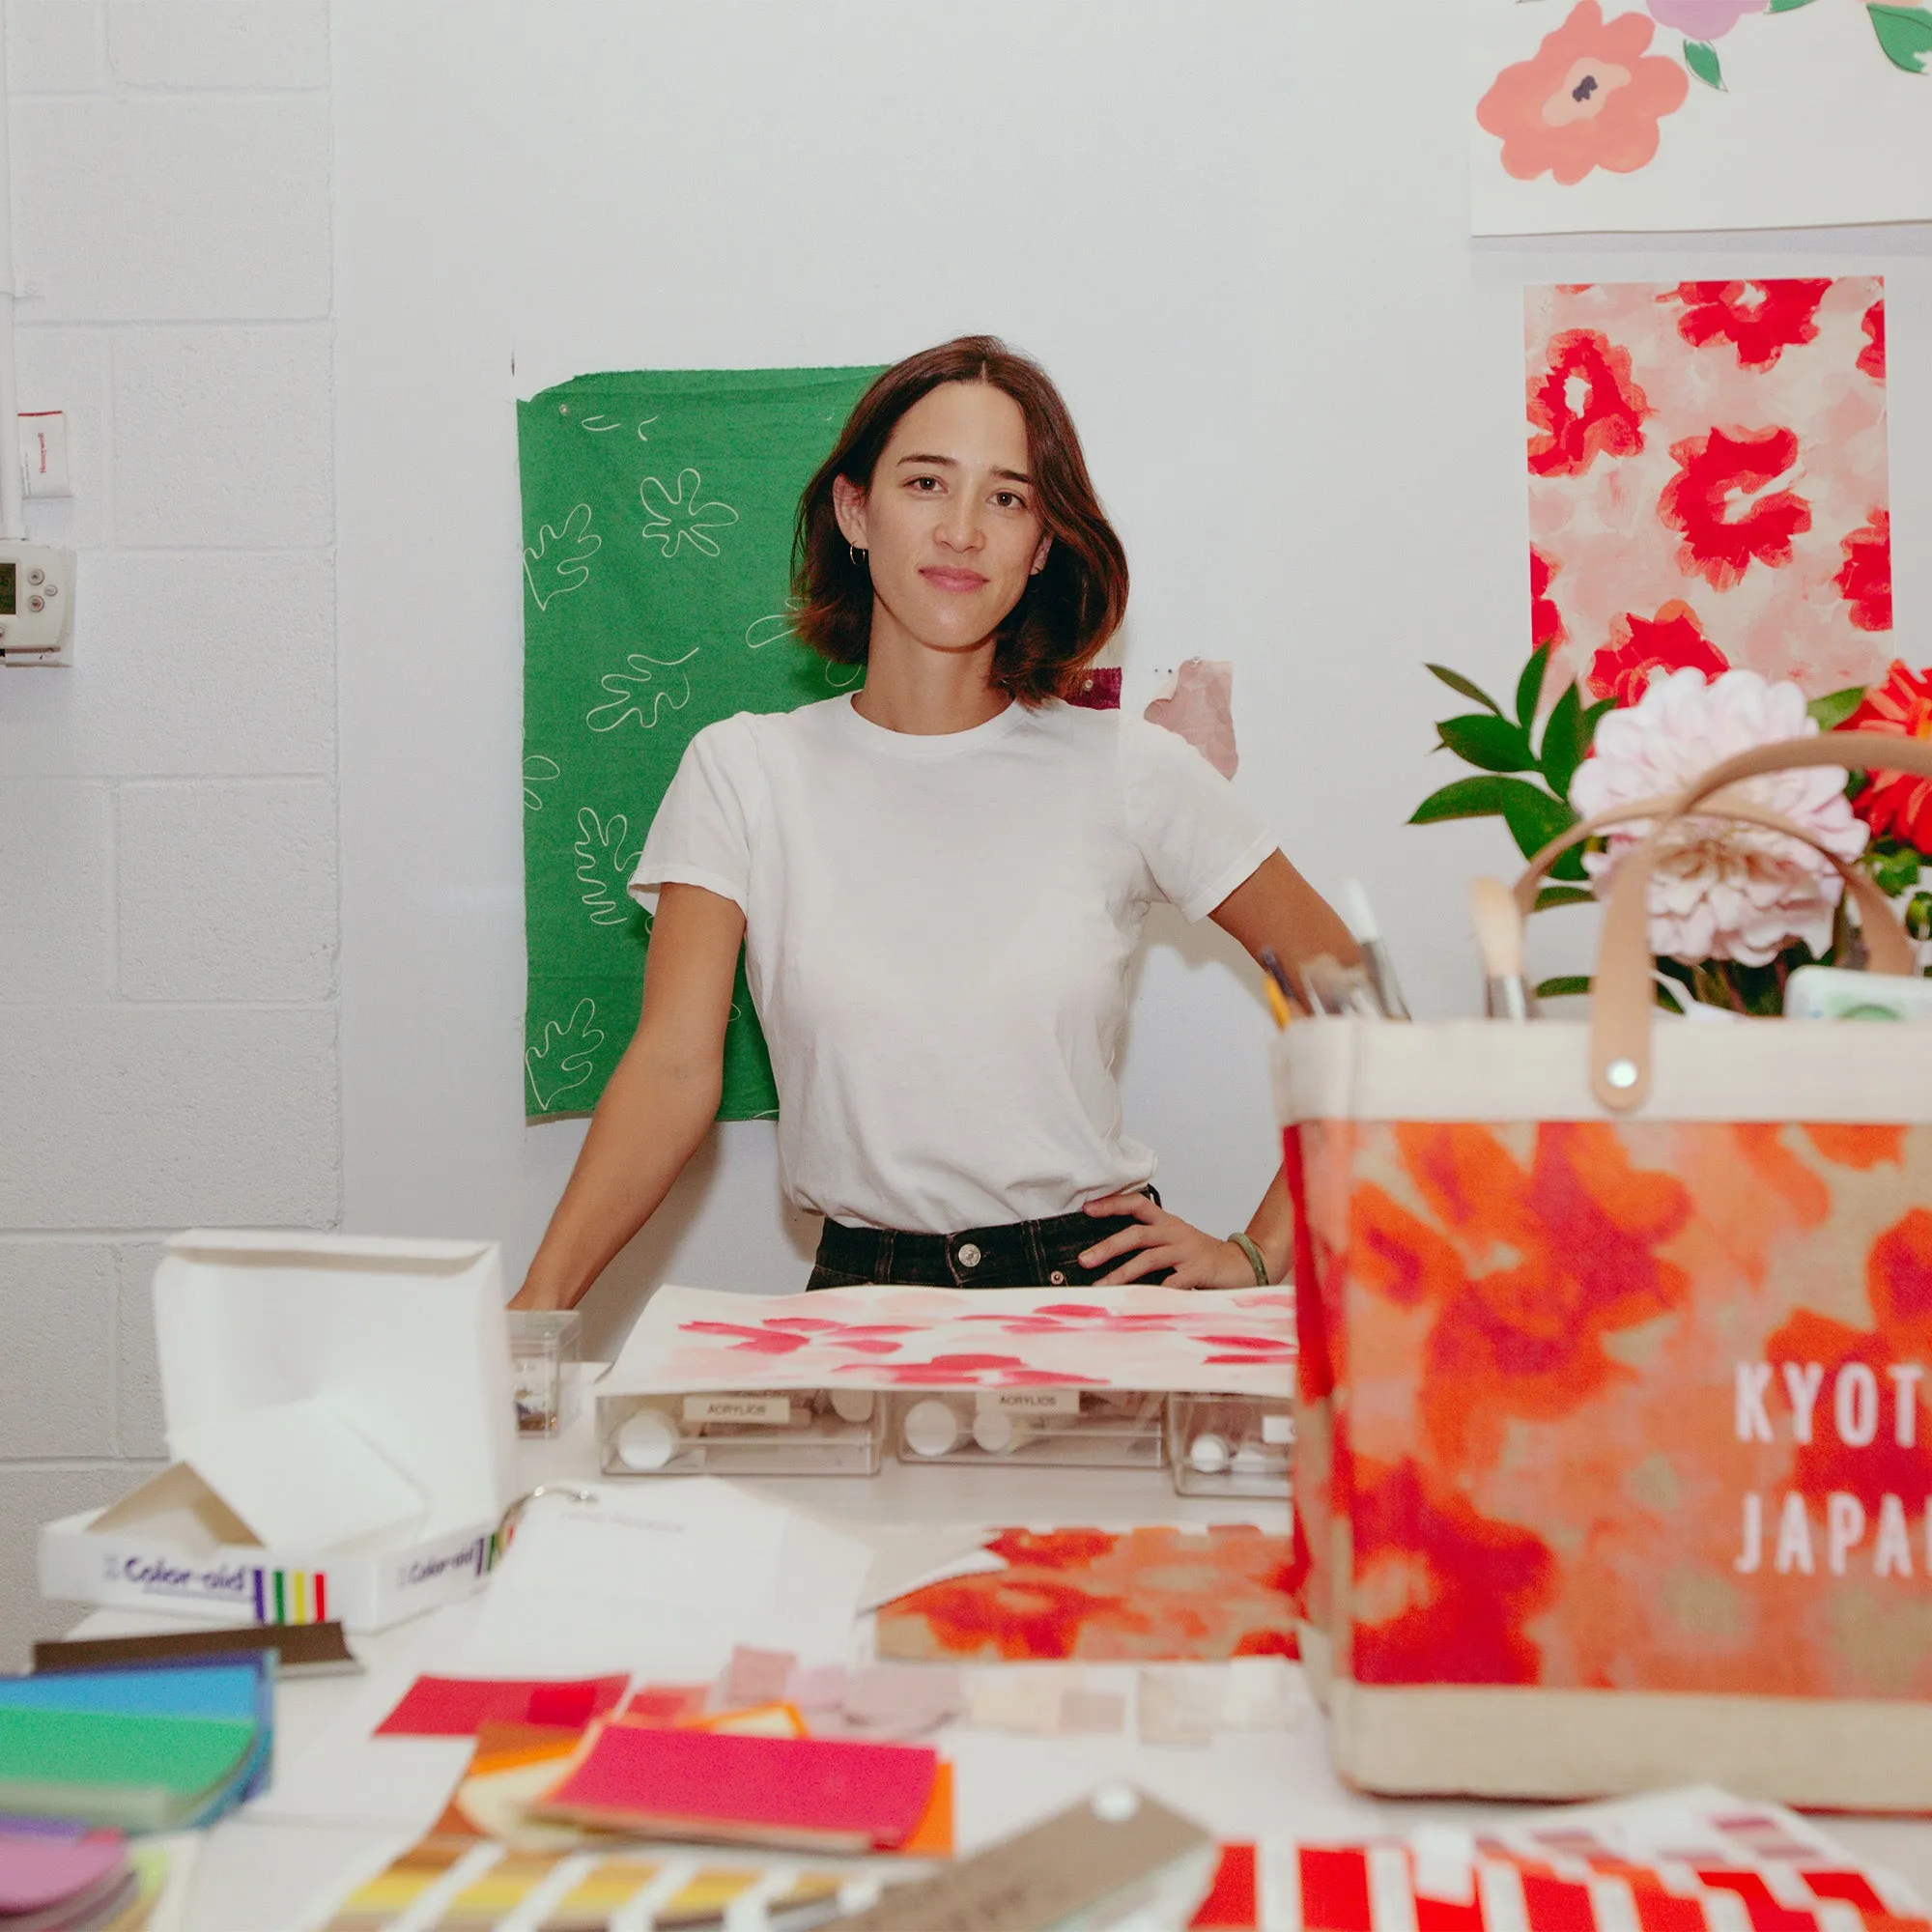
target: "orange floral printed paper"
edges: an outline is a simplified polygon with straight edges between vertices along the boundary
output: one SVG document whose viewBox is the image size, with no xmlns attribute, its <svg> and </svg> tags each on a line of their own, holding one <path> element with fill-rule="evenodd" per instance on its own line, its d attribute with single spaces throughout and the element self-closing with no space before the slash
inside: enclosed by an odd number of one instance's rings
<svg viewBox="0 0 1932 1932">
<path fill-rule="evenodd" d="M 1811 697 L 1881 681 L 1893 655 L 1883 281 L 1860 277 L 1530 288 L 1525 315 L 1532 643 L 1549 646 L 1567 675 L 1547 679 L 1548 692 L 1580 679 L 1589 697 L 1634 704 L 1657 670 L 1742 668 L 1799 683 Z"/>
<path fill-rule="evenodd" d="M 1244 1525 L 1215 1525 L 1204 1535 L 1163 1525 L 1118 1532 L 1098 1529 L 1006 1530 L 987 1545 L 1008 1566 L 1002 1571 L 956 1577 L 923 1588 L 883 1606 L 876 1615 L 878 1655 L 906 1661 L 1223 1662 L 1241 1655 L 1295 1656 L 1295 1629 L 1300 1610 L 1290 1539 Z"/>
<path fill-rule="evenodd" d="M 1513 234 L 1787 227 L 1925 219 L 1932 212 L 1932 15 L 1910 0 L 1469 0 L 1473 94 L 1469 125 L 1472 233 Z"/>
<path fill-rule="evenodd" d="M 1314 1290 L 1303 1345 L 1303 1399 L 1329 1392 L 1333 1470 L 1319 1505 L 1349 1525 L 1351 1676 L 1363 1685 L 1463 1684 L 1932 1700 L 1932 1127 L 1638 1122 L 1529 1125 L 1316 1122 L 1298 1126 L 1304 1246 Z"/>
</svg>

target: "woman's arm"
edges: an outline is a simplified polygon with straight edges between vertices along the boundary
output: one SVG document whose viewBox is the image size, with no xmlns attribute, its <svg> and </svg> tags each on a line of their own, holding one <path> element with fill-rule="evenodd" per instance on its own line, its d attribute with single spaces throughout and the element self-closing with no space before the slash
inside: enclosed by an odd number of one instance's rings
<svg viewBox="0 0 1932 1932">
<path fill-rule="evenodd" d="M 1360 952 L 1341 919 L 1278 850 L 1209 915 L 1255 957 L 1271 948 L 1287 967 L 1327 952 L 1344 964 L 1356 963 Z M 1087 1203 L 1087 1211 L 1098 1215 L 1133 1214 L 1137 1225 L 1109 1237 L 1080 1257 L 1084 1265 L 1098 1266 L 1120 1255 L 1128 1259 L 1100 1285 L 1120 1285 L 1165 1266 L 1175 1269 L 1169 1285 L 1179 1288 L 1253 1288 L 1254 1271 L 1244 1253 L 1230 1240 L 1217 1239 L 1151 1203 L 1145 1195 L 1122 1195 Z M 1293 1260 L 1293 1216 L 1284 1178 L 1278 1168 L 1245 1231 L 1266 1262 L 1271 1282 L 1285 1279 Z"/>
<path fill-rule="evenodd" d="M 745 929 L 744 914 L 733 901 L 697 886 L 666 884 L 652 930 L 639 1027 L 600 1100 L 566 1188 L 512 1308 L 562 1309 L 574 1306 L 615 1255 L 654 1212 L 714 1120 L 722 1089 L 724 1042 L 738 952 Z"/>
</svg>

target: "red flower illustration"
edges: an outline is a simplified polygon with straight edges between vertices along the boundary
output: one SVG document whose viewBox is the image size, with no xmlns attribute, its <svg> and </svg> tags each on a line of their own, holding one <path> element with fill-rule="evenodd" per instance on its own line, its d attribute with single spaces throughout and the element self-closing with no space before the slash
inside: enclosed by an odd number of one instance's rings
<svg viewBox="0 0 1932 1932">
<path fill-rule="evenodd" d="M 1932 855 L 1932 781 L 1901 773 L 1875 773 L 1854 801 L 1854 810 L 1877 837 L 1895 836 L 1924 854 Z M 1879 731 L 1922 740 L 1932 740 L 1932 668 L 1915 673 L 1899 661 L 1892 662 L 1884 684 L 1869 688 L 1860 705 L 1843 723 L 1842 729 Z"/>
<path fill-rule="evenodd" d="M 1378 1474 L 1358 1463 L 1352 1509 L 1353 1577 L 1350 1591 L 1354 1676 L 1358 1682 L 1379 1684 L 1534 1684 L 1541 1678 L 1542 1654 L 1524 1627 L 1553 1600 L 1557 1570 L 1550 1549 L 1532 1532 L 1482 1518 L 1459 1492 L 1430 1495 L 1416 1463 L 1407 1460 Z"/>
<path fill-rule="evenodd" d="M 1880 298 L 1872 303 L 1863 317 L 1861 327 L 1869 341 L 1857 359 L 1857 367 L 1879 382 L 1886 378 L 1886 320 L 1884 299 Z"/>
<path fill-rule="evenodd" d="M 1708 681 L 1731 667 L 1708 638 L 1690 605 L 1674 599 L 1661 607 L 1652 620 L 1628 612 L 1613 620 L 1609 644 L 1595 653 L 1587 680 L 1598 697 L 1613 697 L 1620 708 L 1636 703 L 1654 672 L 1694 668 L 1704 672 Z"/>
<path fill-rule="evenodd" d="M 1808 343 L 1818 338 L 1817 310 L 1832 285 L 1829 279 L 1779 279 L 1764 281 L 1685 282 L 1660 299 L 1680 301 L 1686 305 L 1677 329 L 1685 341 L 1701 348 L 1720 338 L 1732 343 L 1741 368 L 1766 370 L 1776 363 L 1785 348 Z"/>
<path fill-rule="evenodd" d="M 1892 629 L 1892 605 L 1889 510 L 1874 507 L 1864 525 L 1840 540 L 1846 562 L 1833 579 L 1850 606 L 1849 617 L 1853 627 L 1869 633 Z"/>
<path fill-rule="evenodd" d="M 1530 439 L 1527 464 L 1532 474 L 1544 476 L 1583 474 L 1599 453 L 1616 457 L 1634 455 L 1645 447 L 1641 423 L 1655 412 L 1634 379 L 1631 354 L 1595 330 L 1580 328 L 1559 331 L 1550 340 L 1546 372 L 1528 387 L 1528 418 L 1539 433 Z"/>
<path fill-rule="evenodd" d="M 1664 488 L 1658 503 L 1661 521 L 1686 537 L 1676 561 L 1687 575 L 1701 575 L 1715 589 L 1726 589 L 1740 582 L 1753 559 L 1773 568 L 1790 563 L 1793 537 L 1811 529 L 1810 503 L 1787 487 L 1764 494 L 1798 464 L 1798 436 L 1787 428 L 1774 427 L 1759 431 L 1716 429 L 1671 445 L 1679 472 Z"/>
<path fill-rule="evenodd" d="M 1545 555 L 1532 545 L 1530 549 L 1530 581 L 1532 614 L 1532 649 L 1538 650 L 1560 645 L 1568 639 L 1560 612 L 1553 600 L 1548 595 L 1548 585 L 1562 566 Z"/>
</svg>

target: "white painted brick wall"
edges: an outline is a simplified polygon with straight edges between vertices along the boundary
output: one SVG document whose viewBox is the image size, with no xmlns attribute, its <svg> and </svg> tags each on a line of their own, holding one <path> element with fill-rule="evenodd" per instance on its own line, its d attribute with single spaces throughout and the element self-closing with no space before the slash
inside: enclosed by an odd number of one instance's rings
<svg viewBox="0 0 1932 1932">
<path fill-rule="evenodd" d="M 327 0 L 9 0 L 8 26 L 21 407 L 69 412 L 76 497 L 28 504 L 30 535 L 79 549 L 74 668 L 0 670 L 0 1670 L 23 1665 L 31 1640 L 69 1628 L 79 1609 L 34 1597 L 34 1541 L 43 1520 L 114 1499 L 166 1459 L 150 1289 L 163 1236 L 191 1223 L 328 1227 L 338 1218 L 337 896 L 329 58 Z"/>
<path fill-rule="evenodd" d="M 118 793 L 120 991 L 129 999 L 324 1001 L 334 990 L 337 891 L 334 787 L 319 780 L 128 783 Z"/>
</svg>

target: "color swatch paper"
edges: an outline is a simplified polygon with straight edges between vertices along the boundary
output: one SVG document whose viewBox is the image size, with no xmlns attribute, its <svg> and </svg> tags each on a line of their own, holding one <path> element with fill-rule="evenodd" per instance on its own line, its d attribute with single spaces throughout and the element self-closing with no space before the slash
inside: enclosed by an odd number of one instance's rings
<svg viewBox="0 0 1932 1932">
<path fill-rule="evenodd" d="M 419 1677 L 378 1727 L 376 1735 L 435 1737 L 472 1736 L 488 1723 L 512 1723 L 580 1729 L 616 1706 L 629 1682 L 623 1674 L 563 1681 Z"/>
</svg>

